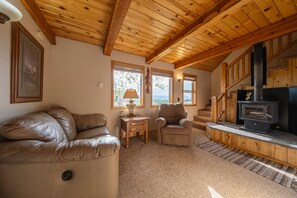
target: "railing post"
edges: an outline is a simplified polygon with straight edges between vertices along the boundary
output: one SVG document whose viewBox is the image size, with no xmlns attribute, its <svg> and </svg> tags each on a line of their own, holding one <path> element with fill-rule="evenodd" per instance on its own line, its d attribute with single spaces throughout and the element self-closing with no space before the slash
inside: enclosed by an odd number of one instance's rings
<svg viewBox="0 0 297 198">
<path fill-rule="evenodd" d="M 221 67 L 221 93 L 225 93 L 224 95 L 221 104 L 222 102 L 222 109 L 220 110 L 224 111 L 224 114 L 222 118 L 223 121 L 226 121 L 227 103 L 227 71 L 228 65 L 227 63 L 223 63 Z"/>
<path fill-rule="evenodd" d="M 213 122 L 217 122 L 218 116 L 218 98 L 215 96 L 214 95 L 211 99 L 211 121 Z"/>
</svg>

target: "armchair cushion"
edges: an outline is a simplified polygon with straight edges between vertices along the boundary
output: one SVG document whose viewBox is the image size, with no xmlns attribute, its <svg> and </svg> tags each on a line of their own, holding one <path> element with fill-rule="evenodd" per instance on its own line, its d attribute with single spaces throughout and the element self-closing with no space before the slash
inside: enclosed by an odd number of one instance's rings
<svg viewBox="0 0 297 198">
<path fill-rule="evenodd" d="M 46 112 L 50 115 L 57 120 L 57 121 L 61 126 L 63 129 L 68 140 L 68 141 L 72 141 L 76 136 L 77 134 L 76 125 L 74 119 L 72 115 L 67 109 L 63 108 L 56 108 L 48 111 Z"/>
<path fill-rule="evenodd" d="M 188 130 L 182 126 L 180 125 L 167 125 L 166 127 L 162 128 L 162 133 L 165 134 L 177 134 L 186 135 L 188 134 Z"/>
<path fill-rule="evenodd" d="M 5 138 L 9 140 L 37 140 L 45 142 L 57 142 L 55 143 L 68 142 L 64 132 L 62 128 L 56 120 L 52 117 L 45 113 L 41 112 L 39 113 L 33 113 L 24 115 L 8 121 L 1 124 L 0 129 L 0 135 Z"/>
<path fill-rule="evenodd" d="M 178 104 L 161 104 L 160 106 L 159 113 L 158 117 L 162 117 L 166 119 L 167 124 L 179 124 L 179 121 L 184 118 L 186 118 L 186 114 L 183 105 L 180 103 L 176 103 Z"/>
<path fill-rule="evenodd" d="M 106 126 L 107 120 L 105 116 L 102 114 L 99 113 L 95 114 L 86 114 L 84 115 L 72 114 L 76 124 L 77 131 L 79 132 L 94 128 L 99 127 L 101 127 Z"/>
</svg>

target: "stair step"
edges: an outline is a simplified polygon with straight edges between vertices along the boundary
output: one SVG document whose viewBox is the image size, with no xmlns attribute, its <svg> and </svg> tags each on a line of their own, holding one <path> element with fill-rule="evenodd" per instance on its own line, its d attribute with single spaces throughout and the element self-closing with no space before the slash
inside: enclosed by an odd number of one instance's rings
<svg viewBox="0 0 297 198">
<path fill-rule="evenodd" d="M 211 117 L 211 111 L 206 109 L 199 109 L 198 111 L 198 115 L 204 116 Z"/>
<path fill-rule="evenodd" d="M 211 117 L 209 116 L 195 115 L 194 117 L 194 121 L 209 122 L 211 121 Z"/>
<path fill-rule="evenodd" d="M 209 105 L 206 105 L 206 110 L 211 110 L 211 105 L 207 104 Z"/>
<path fill-rule="evenodd" d="M 203 130 L 206 130 L 206 123 L 198 121 L 193 121 L 192 124 L 193 127 L 196 128 Z"/>
</svg>

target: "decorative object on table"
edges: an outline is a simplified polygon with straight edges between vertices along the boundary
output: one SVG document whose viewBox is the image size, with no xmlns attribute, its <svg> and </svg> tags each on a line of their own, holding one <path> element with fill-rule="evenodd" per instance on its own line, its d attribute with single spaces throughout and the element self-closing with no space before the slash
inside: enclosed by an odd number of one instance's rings
<svg viewBox="0 0 297 198">
<path fill-rule="evenodd" d="M 131 99 L 134 98 L 139 98 L 139 97 L 135 89 L 127 89 L 123 97 L 124 98 L 130 98 L 129 103 L 128 105 L 127 103 L 127 107 L 129 111 L 129 112 L 128 116 L 131 117 L 135 116 L 133 112 L 134 112 L 134 107 L 136 106 L 133 102 L 135 101 Z"/>
<path fill-rule="evenodd" d="M 150 77 L 150 71 L 149 67 L 147 67 L 145 79 L 145 89 L 147 94 L 150 94 L 150 84 L 151 86 Z"/>
<path fill-rule="evenodd" d="M 12 24 L 12 42 L 11 77 L 11 103 L 34 102 L 38 101 L 42 101 L 43 89 L 43 72 L 44 50 L 43 48 L 36 40 L 21 24 L 17 22 Z"/>
<path fill-rule="evenodd" d="M 22 17 L 22 13 L 13 5 L 5 0 L 0 0 L 0 22 L 1 24 L 5 24 L 5 22 L 10 21 L 17 21 L 21 20 Z"/>
</svg>

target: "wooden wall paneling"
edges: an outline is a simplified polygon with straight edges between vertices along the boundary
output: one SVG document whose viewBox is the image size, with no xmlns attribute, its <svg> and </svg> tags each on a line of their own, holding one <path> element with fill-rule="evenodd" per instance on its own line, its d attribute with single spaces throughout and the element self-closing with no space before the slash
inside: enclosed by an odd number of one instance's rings
<svg viewBox="0 0 297 198">
<path fill-rule="evenodd" d="M 277 87 L 281 87 L 282 85 L 282 72 L 283 74 L 282 70 L 278 69 L 274 69 L 273 73 L 274 71 L 274 81 L 273 83 L 275 88 Z"/>
<path fill-rule="evenodd" d="M 247 56 L 244 56 L 241 60 L 242 72 L 241 79 L 245 77 L 246 73 L 246 66 L 245 61 L 246 63 L 245 58 Z"/>
<path fill-rule="evenodd" d="M 235 72 L 236 70 L 235 77 L 235 82 L 236 82 L 240 79 L 239 75 L 240 77 L 239 72 L 239 62 L 236 62 L 235 65 Z"/>
<path fill-rule="evenodd" d="M 277 145 L 273 145 L 272 149 L 273 148 L 274 149 L 272 153 L 273 153 L 273 156 L 272 157 L 280 161 L 288 162 L 288 157 L 287 152 L 288 154 L 288 148 L 281 146 Z"/>
<path fill-rule="evenodd" d="M 287 158 L 287 162 L 296 166 L 297 166 L 297 150 L 288 148 Z"/>
<path fill-rule="evenodd" d="M 292 33 L 289 33 L 288 36 L 288 45 L 291 44 L 292 40 Z"/>
<path fill-rule="evenodd" d="M 290 86 L 297 86 L 297 58 L 291 58 L 288 60 L 288 64 L 290 76 L 289 79 L 290 77 Z"/>
<path fill-rule="evenodd" d="M 281 83 L 281 87 L 288 87 L 289 85 L 290 76 L 289 69 L 288 67 L 285 67 L 280 69 L 281 71 L 281 76 L 282 74 L 281 78 L 282 76 Z"/>
<path fill-rule="evenodd" d="M 293 149 L 282 146 L 268 142 L 262 141 L 232 133 L 225 131 L 214 129 L 207 127 L 207 129 L 210 139 L 227 145 L 233 147 L 238 148 L 255 155 L 260 156 L 273 161 L 287 165 L 294 166 L 292 167 L 297 167 L 297 149 Z"/>
<path fill-rule="evenodd" d="M 266 87 L 270 88 L 274 87 L 274 71 L 270 69 L 268 69 L 267 72 L 267 86 Z"/>
</svg>

